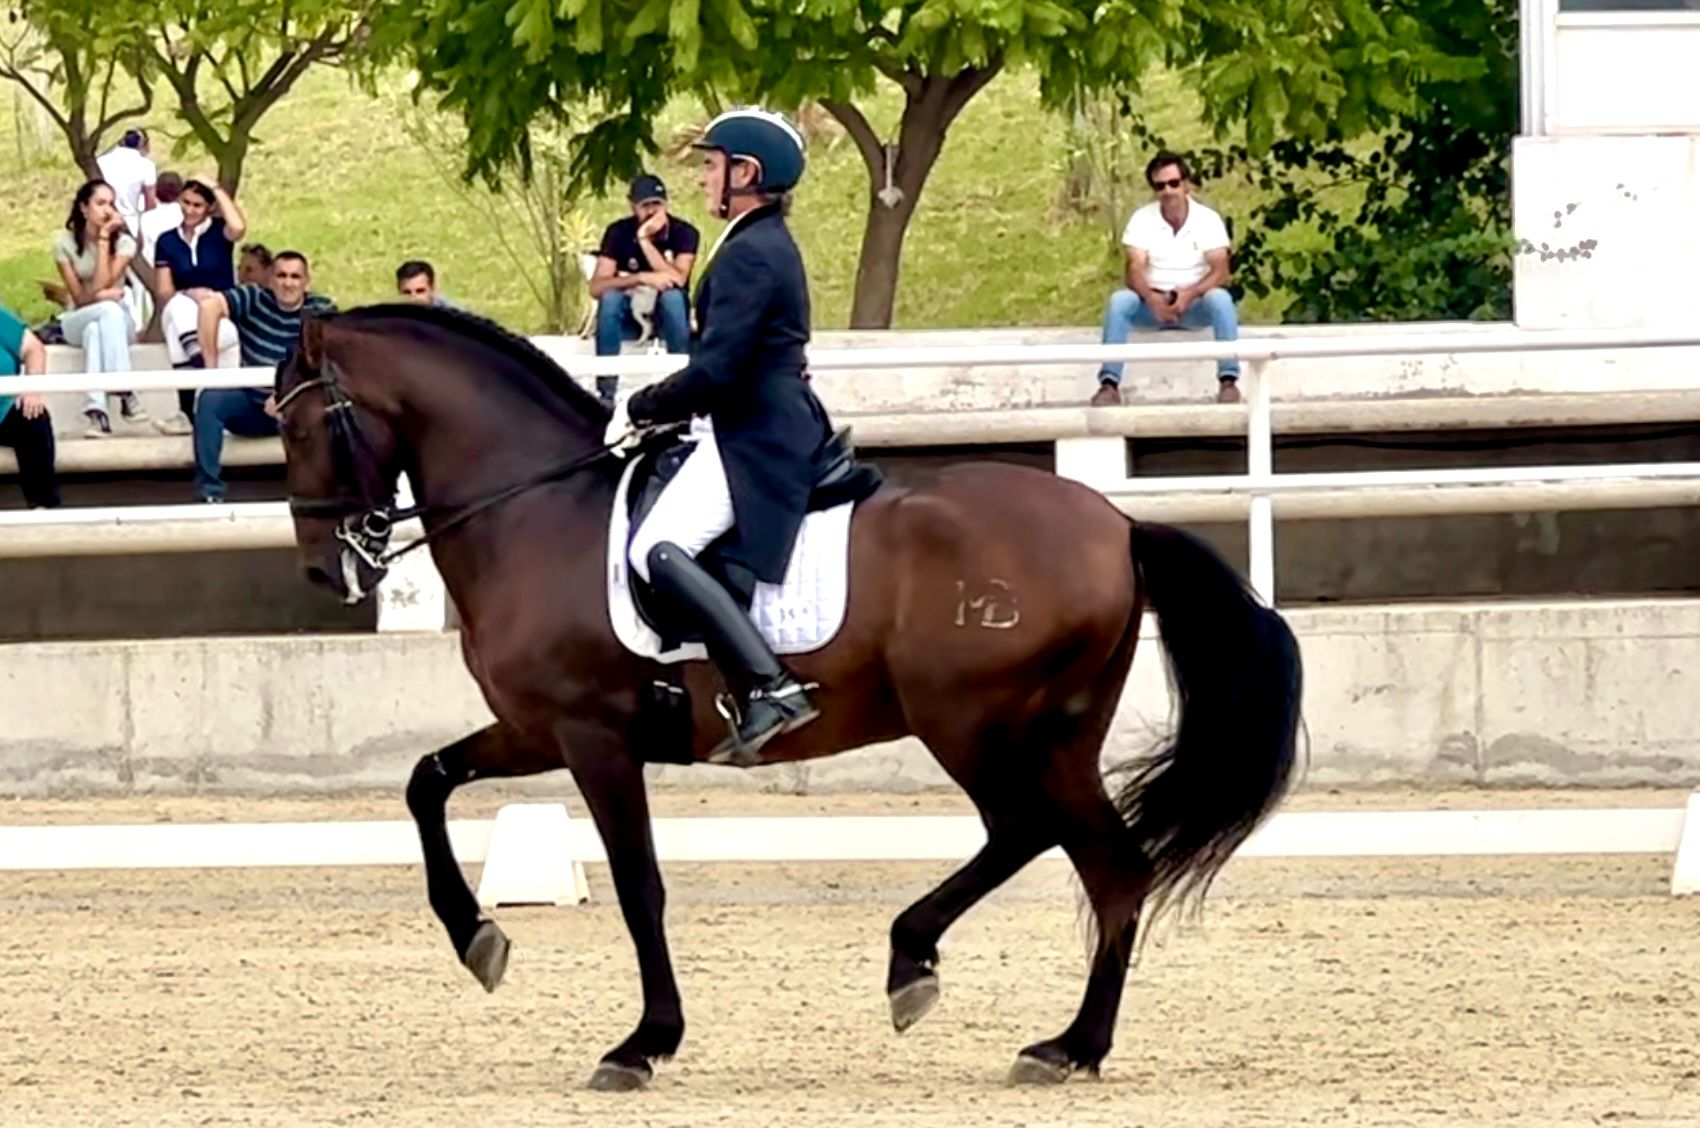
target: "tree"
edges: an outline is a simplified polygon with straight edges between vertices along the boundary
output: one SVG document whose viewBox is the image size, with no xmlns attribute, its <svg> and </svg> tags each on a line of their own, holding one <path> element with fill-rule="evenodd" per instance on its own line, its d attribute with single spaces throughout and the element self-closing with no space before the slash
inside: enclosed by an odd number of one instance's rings
<svg viewBox="0 0 1700 1128">
<path fill-rule="evenodd" d="M 152 15 L 147 31 L 136 38 L 135 47 L 146 54 L 148 69 L 158 74 L 175 93 L 179 117 L 196 141 L 216 162 L 219 179 L 226 189 L 235 193 L 260 120 L 314 65 L 338 64 L 361 50 L 369 35 L 370 21 L 383 0 L 222 0 L 210 5 L 199 0 L 111 0 L 119 4 L 139 3 Z"/>
<path fill-rule="evenodd" d="M 337 64 L 359 51 L 367 41 L 370 19 L 384 0 L 181 0 L 9 0 L 5 38 L 0 40 L 0 76 L 20 85 L 48 110 L 66 135 L 79 166 L 90 176 L 99 175 L 94 161 L 113 127 L 152 111 L 155 85 L 163 81 L 175 97 L 178 115 L 198 145 L 216 161 L 221 182 L 235 192 L 260 120 L 314 64 Z"/>
<path fill-rule="evenodd" d="M 574 172 L 597 189 L 634 170 L 641 155 L 657 150 L 651 123 L 673 94 L 709 91 L 790 108 L 814 98 L 844 123 L 868 170 L 868 209 L 851 318 L 854 327 L 887 327 L 891 324 L 903 239 L 953 123 L 976 95 L 1006 69 L 1037 71 L 1046 104 L 1063 107 L 1085 90 L 1130 95 L 1153 64 L 1189 67 L 1218 126 L 1243 133 L 1250 148 L 1262 152 L 1280 135 L 1325 138 L 1334 128 L 1363 129 L 1413 107 L 1411 87 L 1421 77 L 1469 66 L 1432 47 L 1422 26 L 1376 20 L 1367 0 L 1335 3 L 1169 0 L 1161 5 L 1124 0 L 576 0 L 402 0 L 386 34 L 468 126 L 467 176 L 496 177 L 507 158 L 529 167 L 528 126 L 539 117 L 567 123 L 592 95 L 605 108 L 576 134 Z M 880 82 L 894 83 L 904 103 L 894 137 L 881 137 L 864 110 L 866 100 Z M 1023 138 L 1010 138 L 1010 160 L 1021 160 Z"/>
<path fill-rule="evenodd" d="M 1364 320 L 1505 319 L 1511 315 L 1512 223 L 1509 166 L 1512 140 L 1519 126 L 1518 7 L 1512 0 L 1376 0 L 1374 16 L 1386 22 L 1417 21 L 1448 56 L 1480 60 L 1480 70 L 1463 75 L 1444 70 L 1417 81 L 1414 104 L 1388 121 L 1376 144 L 1352 144 L 1353 134 L 1342 128 L 1315 139 L 1286 139 L 1260 154 L 1235 146 L 1200 155 L 1201 172 L 1208 177 L 1237 176 L 1261 187 L 1269 200 L 1245 220 L 1236 255 L 1236 275 L 1242 287 L 1257 295 L 1289 294 L 1282 319 L 1307 322 Z M 1286 235 L 1307 228 L 1320 232 L 1326 245 Z"/>
<path fill-rule="evenodd" d="M 129 35 L 135 28 L 126 23 L 128 13 L 102 0 L 15 0 L 0 6 L 0 77 L 17 85 L 39 104 L 64 136 L 77 166 L 89 179 L 100 176 L 97 159 L 109 136 L 124 123 L 146 117 L 153 105 L 152 81 Z"/>
<path fill-rule="evenodd" d="M 500 192 L 480 192 L 457 174 L 457 159 L 443 157 L 464 147 L 464 136 L 431 107 L 414 105 L 411 110 L 398 106 L 407 135 L 430 161 L 450 189 L 483 214 L 489 234 L 528 287 L 540 315 L 543 334 L 569 334 L 578 332 L 588 298 L 578 256 L 595 243 L 599 231 L 578 207 L 569 187 L 570 156 L 566 139 L 557 131 L 539 129 L 533 139 L 533 175 L 505 185 Z"/>
</svg>

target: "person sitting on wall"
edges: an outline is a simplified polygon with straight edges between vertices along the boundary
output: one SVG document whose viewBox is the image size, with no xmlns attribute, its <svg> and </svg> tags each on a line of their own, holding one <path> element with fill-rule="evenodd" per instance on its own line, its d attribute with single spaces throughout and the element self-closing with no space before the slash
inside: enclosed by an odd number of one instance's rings
<svg viewBox="0 0 1700 1128">
<path fill-rule="evenodd" d="M 693 225 L 668 213 L 667 190 L 660 178 L 647 174 L 636 177 L 628 193 L 632 214 L 607 226 L 588 287 L 597 304 L 596 356 L 619 355 L 624 340 L 637 338 L 643 330 L 639 317 L 650 322 L 670 353 L 689 353 L 691 333 L 687 288 L 700 244 L 700 233 Z M 617 385 L 617 377 L 598 376 L 598 395 L 611 404 Z"/>
<path fill-rule="evenodd" d="M 1145 176 L 1157 198 L 1134 212 L 1124 230 L 1126 287 L 1111 294 L 1104 316 L 1102 343 L 1123 344 L 1137 330 L 1211 329 L 1217 341 L 1238 340 L 1238 315 L 1233 297 L 1226 288 L 1231 276 L 1229 234 L 1219 213 L 1192 197 L 1189 167 L 1181 156 L 1164 150 L 1148 163 Z M 1099 373 L 1100 387 L 1089 403 L 1094 406 L 1120 405 L 1123 362 L 1105 362 Z M 1218 361 L 1218 403 L 1240 402 L 1238 360 Z"/>
<path fill-rule="evenodd" d="M 60 504 L 55 465 L 55 438 L 51 418 L 41 396 L 30 394 L 15 396 L 0 394 L 0 444 L 13 448 L 17 460 L 20 484 L 27 505 L 31 508 L 54 508 Z M 0 305 L 0 377 L 44 374 L 47 366 L 46 347 L 13 312 Z"/>
</svg>

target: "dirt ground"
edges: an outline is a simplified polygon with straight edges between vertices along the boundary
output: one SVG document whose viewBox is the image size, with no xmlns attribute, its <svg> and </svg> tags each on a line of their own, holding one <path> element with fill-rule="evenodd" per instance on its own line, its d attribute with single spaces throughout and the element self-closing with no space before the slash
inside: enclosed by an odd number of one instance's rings
<svg viewBox="0 0 1700 1128">
<path fill-rule="evenodd" d="M 941 1005 L 906 1036 L 891 1032 L 882 991 L 886 932 L 893 914 L 945 874 L 943 864 L 669 866 L 669 927 L 689 1022 L 684 1049 L 644 1094 L 593 1094 L 582 1087 L 600 1052 L 626 1034 L 638 1011 L 634 959 L 603 868 L 590 866 L 591 905 L 498 911 L 517 948 L 506 985 L 487 996 L 454 961 L 412 868 L 0 874 L 0 1123 L 8 1127 L 151 1125 L 813 1126 L 1080 1125 L 1692 1125 L 1700 1123 L 1700 904 L 1666 896 L 1669 858 L 1236 861 L 1218 885 L 1201 925 L 1173 931 L 1136 968 L 1105 1077 L 1047 1090 L 1008 1089 L 1003 1078 L 1017 1048 L 1065 1026 L 1083 990 L 1084 956 L 1067 867 L 1039 862 L 962 921 L 946 940 Z M 68 800 L 0 802 L 0 823 L 406 817 L 394 795 L 326 800 Z M 658 802 L 658 814 L 935 813 L 962 809 L 948 795 L 840 798 L 674 793 Z M 1505 793 L 1302 795 L 1294 807 L 1680 805 L 1678 792 Z M 456 815 L 487 816 L 501 796 L 473 792 Z"/>
</svg>

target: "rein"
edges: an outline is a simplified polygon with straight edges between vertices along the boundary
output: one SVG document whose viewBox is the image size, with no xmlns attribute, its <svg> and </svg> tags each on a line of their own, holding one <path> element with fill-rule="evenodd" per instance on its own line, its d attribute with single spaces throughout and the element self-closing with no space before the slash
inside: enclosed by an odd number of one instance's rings
<svg viewBox="0 0 1700 1128">
<path fill-rule="evenodd" d="M 364 450 L 370 462 L 377 462 L 376 453 L 354 414 L 355 404 L 335 378 L 334 370 L 327 361 L 329 373 L 298 384 L 275 403 L 278 414 L 309 389 L 324 387 L 336 456 L 351 463 L 362 497 L 357 501 L 332 498 L 314 499 L 289 496 L 291 514 L 307 517 L 341 517 L 335 536 L 370 567 L 381 571 L 396 560 L 428 544 L 484 512 L 531 489 L 566 478 L 606 458 L 626 443 L 626 437 L 499 489 L 488 495 L 460 505 L 414 505 L 397 510 L 393 503 L 374 503 L 353 459 L 357 449 Z M 447 514 L 447 520 L 398 548 L 385 549 L 396 524 L 434 514 Z"/>
</svg>

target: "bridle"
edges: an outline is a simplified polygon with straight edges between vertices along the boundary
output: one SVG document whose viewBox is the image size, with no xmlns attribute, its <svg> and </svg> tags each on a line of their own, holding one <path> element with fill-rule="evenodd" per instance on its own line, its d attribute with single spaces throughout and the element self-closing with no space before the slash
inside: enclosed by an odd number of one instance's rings
<svg viewBox="0 0 1700 1128">
<path fill-rule="evenodd" d="M 370 478 L 382 461 L 359 422 L 356 404 L 337 378 L 337 367 L 327 359 L 321 366 L 322 374 L 297 384 L 277 400 L 275 408 L 280 420 L 286 408 L 311 389 L 322 388 L 325 394 L 325 416 L 330 428 L 336 482 L 343 483 L 353 478 L 358 497 L 301 498 L 292 494 L 287 500 L 293 516 L 338 520 L 334 537 L 355 557 L 380 574 L 399 558 L 439 538 L 483 512 L 533 488 L 565 478 L 612 455 L 624 440 L 600 447 L 566 463 L 548 469 L 476 499 L 456 505 L 414 505 L 397 509 L 393 493 L 373 484 Z M 418 537 L 395 549 L 387 546 L 397 524 L 436 514 L 445 518 Z"/>
</svg>

